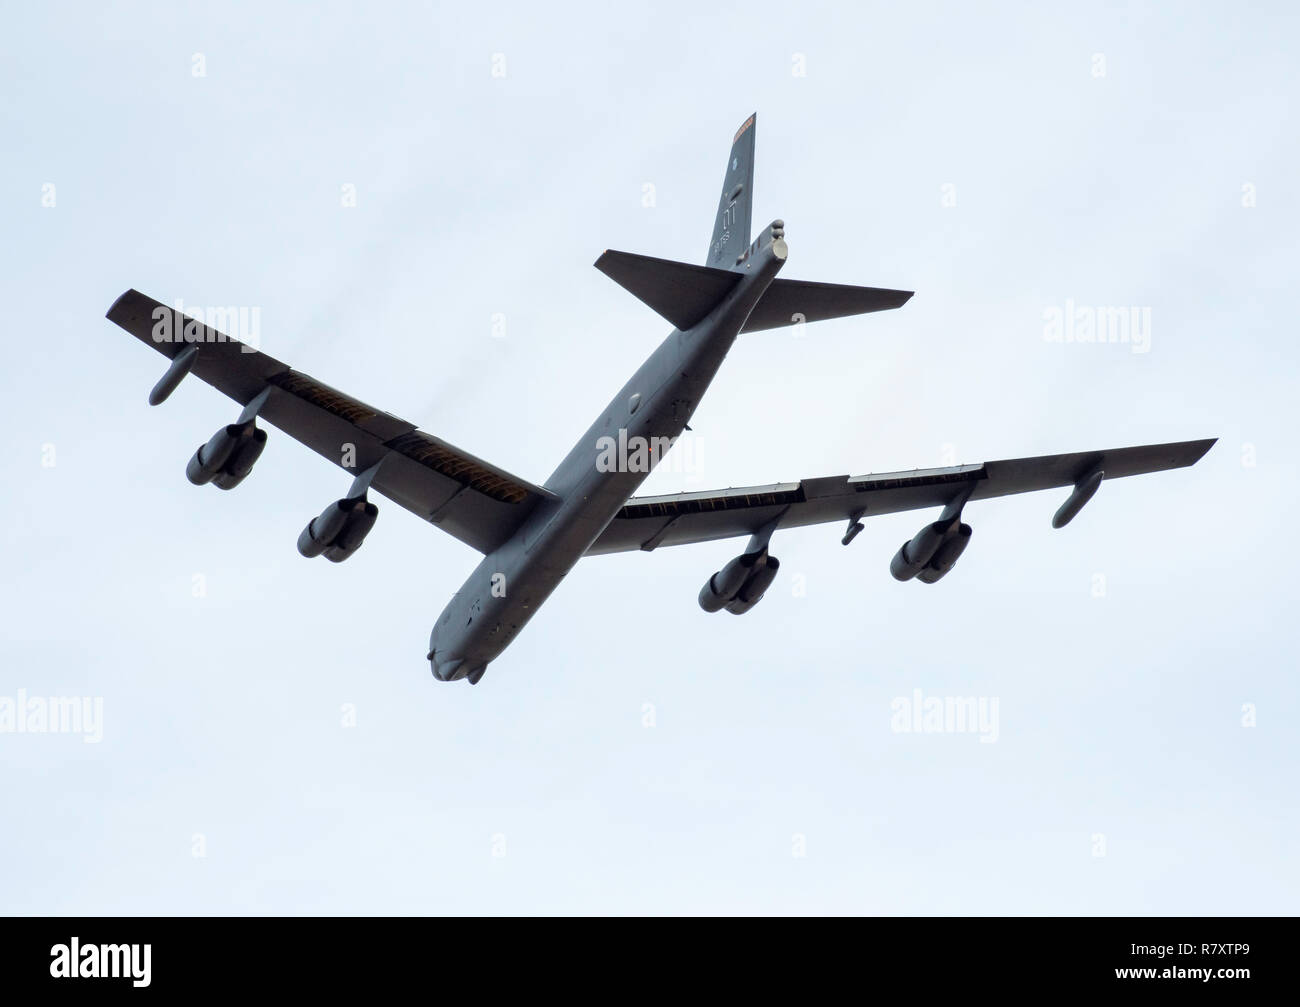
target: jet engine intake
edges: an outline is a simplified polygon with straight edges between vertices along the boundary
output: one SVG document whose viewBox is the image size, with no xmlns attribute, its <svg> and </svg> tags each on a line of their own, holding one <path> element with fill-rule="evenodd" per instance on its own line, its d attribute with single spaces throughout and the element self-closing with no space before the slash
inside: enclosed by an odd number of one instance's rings
<svg viewBox="0 0 1300 1007">
<path fill-rule="evenodd" d="M 186 476 L 192 484 L 201 485 L 211 482 L 220 489 L 227 490 L 234 488 L 247 476 L 264 449 L 267 439 L 267 433 L 257 427 L 252 419 L 242 423 L 231 424 L 218 430 L 206 444 L 199 447 L 187 465 Z"/>
<path fill-rule="evenodd" d="M 342 499 L 331 504 L 305 527 L 298 538 L 297 547 L 301 555 L 308 558 L 323 555 L 332 562 L 341 562 L 356 551 L 374 525 L 377 518 L 378 508 L 362 496 Z"/>
<path fill-rule="evenodd" d="M 772 582 L 781 564 L 764 549 L 758 552 L 744 554 L 734 559 L 706 581 L 699 594 L 699 604 L 704 611 L 712 613 L 725 609 L 733 614 L 742 614 L 759 601 Z"/>
<path fill-rule="evenodd" d="M 769 555 L 761 566 L 758 566 L 735 597 L 727 604 L 726 609 L 730 614 L 737 615 L 745 613 L 760 601 L 774 580 L 780 565 L 777 559 Z"/>
<path fill-rule="evenodd" d="M 700 607 L 705 611 L 711 613 L 719 611 L 739 592 L 749 578 L 762 554 L 755 553 L 740 556 L 732 560 L 719 571 L 713 574 L 702 588 L 698 599 Z"/>
<path fill-rule="evenodd" d="M 917 575 L 917 580 L 929 584 L 935 583 L 950 571 L 969 543 L 972 532 L 972 527 L 962 522 L 947 536 L 927 565 Z"/>
<path fill-rule="evenodd" d="M 952 521 L 938 521 L 926 526 L 911 540 L 900 547 L 890 564 L 890 571 L 895 580 L 904 581 L 914 578 L 935 555 L 956 523 Z"/>
</svg>

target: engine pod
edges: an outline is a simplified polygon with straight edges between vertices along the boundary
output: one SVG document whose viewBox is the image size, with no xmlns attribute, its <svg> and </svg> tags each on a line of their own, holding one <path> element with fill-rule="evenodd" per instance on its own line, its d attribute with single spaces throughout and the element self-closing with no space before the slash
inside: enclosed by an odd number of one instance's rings
<svg viewBox="0 0 1300 1007">
<path fill-rule="evenodd" d="M 319 555 L 332 544 L 347 523 L 349 511 L 345 508 L 346 501 L 340 500 L 331 504 L 316 518 L 312 519 L 300 534 L 297 544 L 298 551 L 306 558 L 312 558 Z"/>
<path fill-rule="evenodd" d="M 361 506 L 353 509 L 347 521 L 335 540 L 330 550 L 326 550 L 326 558 L 337 562 L 351 555 L 357 550 L 376 523 L 378 510 L 377 506 L 367 501 L 363 501 Z M 336 549 L 342 553 L 336 558 L 329 554 Z"/>
<path fill-rule="evenodd" d="M 744 614 L 761 600 L 774 580 L 780 566 L 779 561 L 774 557 L 768 556 L 765 563 L 757 568 L 731 602 L 726 605 L 726 610 L 733 615 Z"/>
<path fill-rule="evenodd" d="M 206 444 L 199 447 L 187 465 L 186 474 L 190 482 L 196 485 L 202 485 L 212 480 L 225 466 L 240 443 L 247 428 L 238 424 L 232 424 L 218 430 Z"/>
<path fill-rule="evenodd" d="M 905 581 L 915 577 L 935 555 L 953 526 L 953 521 L 938 521 L 926 526 L 911 540 L 900 547 L 889 565 L 891 574 L 896 580 Z"/>
<path fill-rule="evenodd" d="M 762 558 L 762 552 L 741 555 L 732 560 L 719 571 L 712 575 L 702 588 L 698 599 L 700 607 L 705 611 L 710 613 L 719 611 L 729 603 L 745 585 L 758 561 Z"/>
<path fill-rule="evenodd" d="M 962 523 L 946 538 L 929 563 L 917 575 L 917 581 L 929 584 L 935 583 L 950 571 L 969 543 L 972 533 L 971 525 Z"/>
<path fill-rule="evenodd" d="M 250 436 L 243 440 L 230 457 L 223 469 L 212 478 L 212 484 L 223 490 L 229 490 L 239 485 L 250 472 L 263 451 L 267 441 L 267 433 L 259 428 L 253 428 Z"/>
</svg>

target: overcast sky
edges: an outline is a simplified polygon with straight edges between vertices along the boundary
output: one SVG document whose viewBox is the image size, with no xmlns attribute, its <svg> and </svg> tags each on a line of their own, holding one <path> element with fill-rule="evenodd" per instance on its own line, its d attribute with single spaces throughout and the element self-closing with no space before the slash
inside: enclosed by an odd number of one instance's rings
<svg viewBox="0 0 1300 1007">
<path fill-rule="evenodd" d="M 1296 460 L 1297 16 L 1288 4 L 1230 5 L 800 5 L 750 2 L 704 14 L 699 4 L 558 11 L 554 5 L 27 4 L 10 11 L 0 42 L 0 273 L 5 292 L 2 544 L 0 698 L 82 697 L 103 714 L 95 732 L 0 733 L 0 911 L 8 913 L 1294 913 L 1297 908 Z M 527 479 L 541 482 L 670 326 L 590 266 L 605 247 L 703 262 L 731 134 L 757 109 L 754 228 L 784 218 L 791 255 L 783 277 L 915 289 L 902 311 L 741 336 L 692 424 L 696 434 L 645 483 L 646 493 L 722 487 L 1219 436 L 1195 468 L 1109 483 L 1067 530 L 1049 528 L 1064 491 L 972 504 L 973 544 L 942 584 L 895 583 L 887 563 L 931 514 L 879 517 L 846 549 L 839 524 L 776 534 L 781 575 L 760 606 L 742 618 L 700 611 L 697 590 L 744 543 L 724 542 L 583 561 L 477 687 L 433 681 L 424 657 L 432 622 L 478 561 L 477 553 L 386 500 L 364 549 L 341 566 L 297 555 L 298 531 L 349 485 L 348 477 L 275 429 L 255 472 L 230 494 L 186 482 L 185 461 L 239 407 L 196 379 L 157 409 L 145 400 L 165 361 L 102 317 L 130 286 L 167 302 L 257 308 L 264 351 Z M 1149 345 L 1055 342 L 1045 337 L 1052 312 L 1119 307 L 1149 321 Z M 981 698 L 997 723 L 954 733 L 900 731 L 896 710 L 921 698 Z"/>
</svg>

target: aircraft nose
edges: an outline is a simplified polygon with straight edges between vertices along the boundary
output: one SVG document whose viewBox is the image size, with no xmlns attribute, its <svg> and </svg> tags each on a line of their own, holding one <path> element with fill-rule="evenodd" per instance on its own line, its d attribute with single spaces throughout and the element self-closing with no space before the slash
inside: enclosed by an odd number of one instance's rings
<svg viewBox="0 0 1300 1007">
<path fill-rule="evenodd" d="M 463 659 L 439 655 L 436 651 L 430 651 L 427 657 L 430 662 L 432 674 L 437 679 L 445 682 L 454 680 L 458 677 L 464 663 Z"/>
</svg>

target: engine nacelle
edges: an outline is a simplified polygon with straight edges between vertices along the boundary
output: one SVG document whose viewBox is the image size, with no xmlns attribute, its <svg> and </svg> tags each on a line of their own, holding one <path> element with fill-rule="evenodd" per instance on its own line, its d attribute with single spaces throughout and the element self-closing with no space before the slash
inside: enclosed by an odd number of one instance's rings
<svg viewBox="0 0 1300 1007">
<path fill-rule="evenodd" d="M 378 509 L 363 496 L 342 499 L 333 503 L 307 525 L 299 536 L 297 547 L 301 555 L 310 558 L 323 554 L 331 562 L 341 562 L 356 551 L 376 522 Z"/>
<path fill-rule="evenodd" d="M 764 551 L 744 554 L 732 560 L 720 571 L 714 574 L 701 589 L 698 600 L 701 608 L 710 613 L 725 609 L 734 614 L 742 614 L 759 601 L 772 582 L 780 565 L 778 560 Z"/>
<path fill-rule="evenodd" d="M 352 555 L 360 546 L 376 522 L 378 510 L 377 506 L 367 501 L 359 511 L 355 512 L 333 544 L 324 551 L 325 559 L 335 563 L 341 562 Z"/>
<path fill-rule="evenodd" d="M 202 485 L 210 481 L 218 474 L 234 452 L 240 445 L 242 432 L 237 424 L 232 424 L 217 431 L 206 444 L 200 446 L 187 464 L 186 475 L 190 482 L 196 485 Z"/>
<path fill-rule="evenodd" d="M 919 581 L 929 584 L 935 583 L 949 572 L 969 543 L 972 532 L 971 526 L 962 523 L 948 535 L 927 565 L 916 575 Z"/>
<path fill-rule="evenodd" d="M 763 565 L 757 567 L 733 600 L 726 606 L 726 610 L 733 615 L 743 614 L 759 602 L 774 580 L 780 565 L 775 557 L 767 556 Z"/>
<path fill-rule="evenodd" d="M 266 432 L 259 428 L 253 428 L 252 436 L 246 439 L 235 449 L 223 469 L 212 478 L 212 484 L 222 490 L 230 490 L 239 484 L 250 472 L 266 446 L 267 438 Z"/>
<path fill-rule="evenodd" d="M 268 435 L 251 421 L 241 424 L 232 424 L 218 430 L 206 444 L 198 448 L 187 465 L 186 474 L 191 484 L 202 485 L 210 482 L 224 490 L 232 489 L 247 476 L 264 449 Z"/>
<path fill-rule="evenodd" d="M 699 605 L 704 611 L 712 613 L 721 610 L 734 598 L 749 578 L 762 554 L 756 553 L 739 556 L 731 561 L 721 570 L 711 576 L 699 593 Z"/>
<path fill-rule="evenodd" d="M 950 521 L 939 521 L 926 526 L 909 542 L 900 547 L 890 564 L 890 571 L 893 577 L 900 581 L 906 581 L 916 576 L 936 554 L 954 524 Z"/>
</svg>

